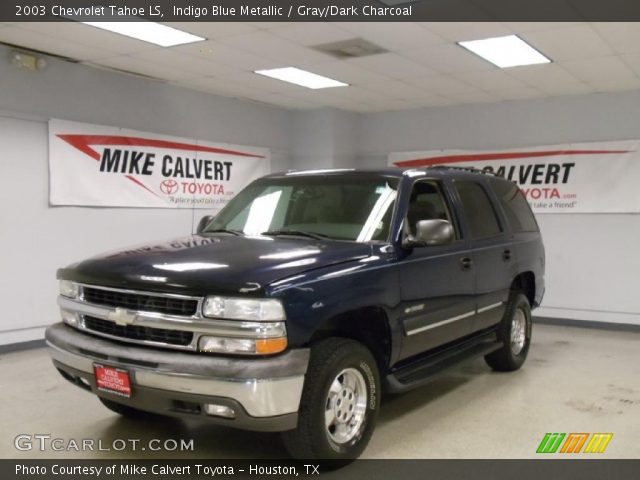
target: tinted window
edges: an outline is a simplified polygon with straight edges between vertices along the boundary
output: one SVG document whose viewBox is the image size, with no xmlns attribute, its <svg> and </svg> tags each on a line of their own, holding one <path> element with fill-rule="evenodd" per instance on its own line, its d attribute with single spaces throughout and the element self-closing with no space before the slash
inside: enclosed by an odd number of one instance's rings
<svg viewBox="0 0 640 480">
<path fill-rule="evenodd" d="M 536 221 L 529 205 L 521 191 L 516 184 L 504 181 L 493 180 L 492 183 L 493 188 L 504 210 L 512 231 L 517 232 L 538 231 L 538 227 Z"/>
<path fill-rule="evenodd" d="M 462 203 L 464 218 L 470 234 L 471 238 L 477 239 L 491 237 L 497 235 L 501 232 L 500 226 L 494 209 L 487 195 L 482 186 L 477 183 L 469 181 L 456 181 L 454 185 Z"/>
<path fill-rule="evenodd" d="M 451 218 L 440 188 L 438 184 L 434 182 L 419 182 L 414 185 L 411 194 L 406 223 L 411 233 L 415 235 L 415 228 L 418 221 L 423 220 L 441 219 L 451 222 Z"/>
</svg>

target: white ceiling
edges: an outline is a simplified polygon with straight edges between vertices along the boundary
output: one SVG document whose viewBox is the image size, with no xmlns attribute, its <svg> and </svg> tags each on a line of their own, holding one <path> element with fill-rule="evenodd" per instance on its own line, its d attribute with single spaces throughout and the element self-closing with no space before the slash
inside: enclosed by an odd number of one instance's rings
<svg viewBox="0 0 640 480">
<path fill-rule="evenodd" d="M 451 105 L 640 89 L 640 23 L 485 23 L 169 23 L 177 28 L 206 37 L 208 41 L 168 48 L 163 48 L 84 25 L 73 23 L 26 23 L 0 24 L 0 41 L 76 59 L 88 64 L 138 73 L 188 88 L 215 94 L 252 100 L 294 109 L 303 109 L 327 106 L 358 112 L 397 110 L 432 106 Z M 501 70 L 460 47 L 455 42 L 503 35 L 516 33 L 551 59 L 554 63 Z M 311 90 L 253 74 L 253 70 L 294 66 L 349 83 L 349 87 L 319 90 Z M 359 36 L 387 49 L 389 53 L 339 61 L 308 46 L 350 39 Z"/>
</svg>

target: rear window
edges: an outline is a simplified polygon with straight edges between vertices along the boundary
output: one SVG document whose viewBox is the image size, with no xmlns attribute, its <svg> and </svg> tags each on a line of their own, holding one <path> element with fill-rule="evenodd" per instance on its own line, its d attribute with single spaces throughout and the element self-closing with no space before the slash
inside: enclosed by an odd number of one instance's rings
<svg viewBox="0 0 640 480">
<path fill-rule="evenodd" d="M 528 203 L 518 186 L 512 183 L 504 181 L 492 180 L 492 186 L 506 215 L 508 221 L 513 232 L 525 232 L 538 231 L 538 226 L 534 216 Z"/>
</svg>

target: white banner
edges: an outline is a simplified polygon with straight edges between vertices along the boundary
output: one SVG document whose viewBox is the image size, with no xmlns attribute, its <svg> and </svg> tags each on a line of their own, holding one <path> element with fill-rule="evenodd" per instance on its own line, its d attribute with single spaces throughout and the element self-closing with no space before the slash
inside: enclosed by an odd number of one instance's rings
<svg viewBox="0 0 640 480">
<path fill-rule="evenodd" d="M 640 212 L 640 194 L 638 187 L 640 180 L 640 140 L 571 144 L 492 151 L 440 150 L 390 153 L 388 160 L 390 165 L 406 168 L 421 168 L 438 165 L 447 165 L 459 167 L 472 167 L 497 174 L 518 183 L 535 213 L 589 213 Z"/>
<path fill-rule="evenodd" d="M 118 128 L 50 119 L 49 126 L 50 200 L 51 205 L 183 208 L 205 208 L 217 212 L 248 183 L 270 171 L 270 151 L 264 148 L 221 144 L 166 136 Z"/>
</svg>

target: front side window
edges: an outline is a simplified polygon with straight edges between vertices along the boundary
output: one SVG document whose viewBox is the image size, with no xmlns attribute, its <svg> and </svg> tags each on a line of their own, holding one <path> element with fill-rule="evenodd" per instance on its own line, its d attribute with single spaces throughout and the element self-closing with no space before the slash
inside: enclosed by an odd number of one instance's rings
<svg viewBox="0 0 640 480">
<path fill-rule="evenodd" d="M 419 221 L 424 220 L 442 219 L 453 223 L 445 200 L 440 185 L 434 181 L 419 181 L 413 186 L 410 198 L 405 225 L 407 233 L 414 235 L 416 234 L 416 225 Z"/>
<path fill-rule="evenodd" d="M 462 204 L 463 216 L 472 239 L 480 239 L 492 237 L 501 233 L 500 225 L 496 213 L 490 200 L 484 189 L 480 184 L 473 181 L 455 181 L 454 185 Z"/>
<path fill-rule="evenodd" d="M 207 227 L 204 232 L 223 229 L 241 232 L 247 235 L 268 234 L 273 231 L 282 234 L 287 231 L 310 234 L 331 239 L 363 242 L 388 240 L 397 191 L 397 178 L 372 175 L 351 175 L 293 176 L 261 179 L 250 185 L 234 198 Z"/>
</svg>

